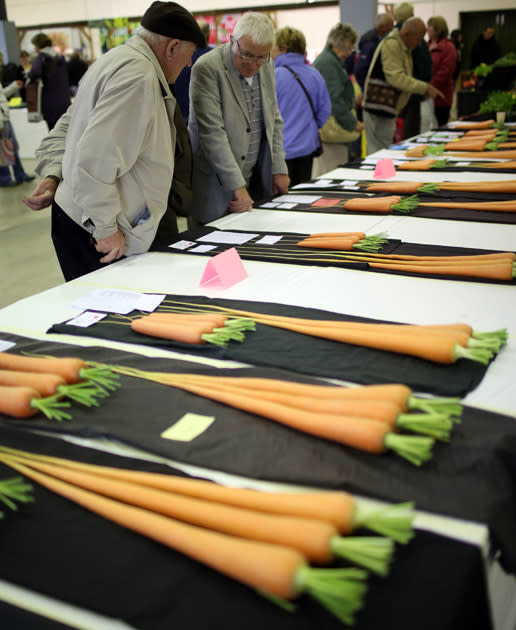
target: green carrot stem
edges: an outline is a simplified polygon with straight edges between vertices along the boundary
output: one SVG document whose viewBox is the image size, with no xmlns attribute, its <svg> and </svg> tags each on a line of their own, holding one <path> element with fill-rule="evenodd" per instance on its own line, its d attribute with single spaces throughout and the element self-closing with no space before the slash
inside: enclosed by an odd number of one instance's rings
<svg viewBox="0 0 516 630">
<path fill-rule="evenodd" d="M 499 338 L 491 336 L 492 337 L 471 337 L 468 339 L 467 346 L 469 348 L 484 348 L 493 352 L 498 353 L 503 343 Z"/>
<path fill-rule="evenodd" d="M 28 483 L 21 477 L 15 477 L 11 478 L 0 480 L 0 501 L 13 511 L 17 510 L 16 502 L 25 503 L 32 502 L 34 499 L 30 493 L 33 489 L 32 485 Z M 0 518 L 4 516 L 0 510 Z"/>
<path fill-rule="evenodd" d="M 484 148 L 489 151 L 494 151 L 498 149 L 498 142 L 494 141 L 492 141 L 488 143 L 487 142 Z"/>
<path fill-rule="evenodd" d="M 61 410 L 64 408 L 70 408 L 70 402 L 60 400 L 61 394 L 53 394 L 55 395 L 43 398 L 33 398 L 30 403 L 32 407 L 42 412 L 48 419 L 57 421 L 68 420 L 72 419 L 71 415 Z"/>
<path fill-rule="evenodd" d="M 119 376 L 111 371 L 108 367 L 102 366 L 104 367 L 88 367 L 80 370 L 80 377 L 85 380 L 91 381 L 100 387 L 106 390 L 113 391 L 119 386 Z M 93 363 L 89 364 L 93 366 Z"/>
<path fill-rule="evenodd" d="M 443 441 L 448 441 L 453 423 L 446 414 L 435 413 L 403 414 L 399 414 L 396 424 L 397 428 L 403 429 L 430 436 Z"/>
<path fill-rule="evenodd" d="M 435 442 L 434 438 L 419 436 L 410 436 L 393 433 L 387 433 L 384 440 L 384 444 L 385 448 L 393 451 L 414 465 L 419 466 L 430 459 L 432 455 L 432 448 Z"/>
<path fill-rule="evenodd" d="M 418 206 L 419 202 L 419 199 L 417 195 L 411 195 L 400 202 L 391 206 L 391 210 L 395 210 L 400 212 L 404 212 L 408 213 Z"/>
<path fill-rule="evenodd" d="M 462 358 L 478 362 L 487 365 L 493 357 L 494 353 L 489 350 L 481 348 L 465 348 L 459 344 L 455 344 L 453 351 L 453 360 L 456 361 Z"/>
<path fill-rule="evenodd" d="M 417 189 L 419 193 L 429 194 L 433 194 L 439 191 L 440 189 L 438 184 L 429 183 L 425 183 Z"/>
<path fill-rule="evenodd" d="M 403 544 L 407 543 L 414 537 L 412 524 L 415 517 L 414 505 L 411 501 L 399 504 L 391 505 L 372 510 L 365 508 L 359 505 L 355 511 L 353 522 L 354 529 L 364 528 L 388 537 L 397 542 Z"/>
<path fill-rule="evenodd" d="M 431 170 L 433 168 L 443 168 L 447 166 L 449 161 L 447 158 L 443 158 L 445 159 L 436 160 L 435 163 L 430 166 Z"/>
<path fill-rule="evenodd" d="M 62 396 L 74 401 L 85 406 L 99 406 L 98 398 L 104 398 L 109 394 L 97 385 L 87 381 L 74 384 L 62 385 L 57 388 L 56 392 Z"/>
<path fill-rule="evenodd" d="M 392 539 L 384 537 L 356 536 L 336 536 L 331 539 L 330 543 L 331 551 L 336 555 L 382 576 L 387 576 L 389 569 L 389 565 L 392 559 L 394 550 L 394 543 Z"/>
<path fill-rule="evenodd" d="M 481 332 L 473 330 L 472 337 L 480 339 L 491 338 L 496 338 L 500 340 L 502 344 L 506 342 L 508 338 L 508 332 L 506 328 L 500 329 L 495 331 Z"/>
<path fill-rule="evenodd" d="M 414 396 L 410 396 L 407 402 L 408 408 L 410 410 L 419 410 L 431 413 L 435 411 L 436 412 L 446 414 L 447 417 L 451 418 L 462 414 L 463 408 L 459 398 L 418 398 Z"/>
<path fill-rule="evenodd" d="M 356 613 L 362 608 L 367 587 L 366 582 L 367 572 L 360 569 L 315 569 L 308 566 L 303 566 L 296 572 L 294 588 L 298 594 L 307 593 L 344 623 L 350 625 L 354 623 Z"/>
<path fill-rule="evenodd" d="M 430 145 L 423 151 L 424 155 L 440 155 L 444 153 L 445 149 L 445 145 L 443 142 L 442 144 L 432 145 Z"/>
<path fill-rule="evenodd" d="M 281 608 L 285 611 L 291 613 L 295 612 L 296 608 L 297 608 L 294 602 L 287 600 L 266 591 L 260 589 L 256 589 L 256 592 L 260 595 Z"/>
</svg>

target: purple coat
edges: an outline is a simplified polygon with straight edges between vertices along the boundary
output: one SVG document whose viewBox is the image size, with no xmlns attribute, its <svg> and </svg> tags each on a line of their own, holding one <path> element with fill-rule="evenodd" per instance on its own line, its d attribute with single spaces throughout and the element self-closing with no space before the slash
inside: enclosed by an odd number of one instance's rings
<svg viewBox="0 0 516 630">
<path fill-rule="evenodd" d="M 42 98 L 42 115 L 51 130 L 55 124 L 71 103 L 70 96 L 67 65 L 65 59 L 62 55 L 58 55 L 52 48 L 43 48 L 34 59 L 31 69 L 26 76 L 31 80 L 42 79 L 43 83 Z"/>
</svg>

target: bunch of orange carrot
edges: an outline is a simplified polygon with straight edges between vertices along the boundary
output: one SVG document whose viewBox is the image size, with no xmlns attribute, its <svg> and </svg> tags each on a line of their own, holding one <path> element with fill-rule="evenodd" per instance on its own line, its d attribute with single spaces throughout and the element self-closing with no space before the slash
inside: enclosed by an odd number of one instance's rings
<svg viewBox="0 0 516 630">
<path fill-rule="evenodd" d="M 341 233 L 315 233 L 302 240 L 297 242 L 296 245 L 302 247 L 320 249 L 333 249 L 347 251 L 357 250 L 366 251 L 378 251 L 389 240 L 383 235 L 371 235 L 367 236 L 364 232 L 343 232 Z M 367 204 L 371 212 L 373 207 L 390 207 L 389 200 L 384 206 L 378 203 L 378 199 L 373 200 L 369 199 L 357 199 L 353 201 L 360 201 L 373 202 Z M 382 212 L 385 210 L 376 210 Z"/>
<path fill-rule="evenodd" d="M 106 397 L 116 386 L 118 377 L 104 368 L 92 368 L 83 360 L 70 357 L 62 358 L 26 356 L 0 352 L 0 412 L 14 418 L 30 418 L 41 412 L 49 419 L 58 421 L 71 419 L 71 415 L 66 410 L 70 408 L 70 400 L 86 406 L 99 406 L 98 399 Z"/>
<path fill-rule="evenodd" d="M 340 261 L 361 262 L 366 263 L 370 268 L 422 274 L 445 275 L 478 278 L 495 280 L 510 281 L 516 277 L 516 254 L 512 252 L 497 252 L 489 254 L 441 256 L 426 256 L 354 252 L 346 254 L 340 254 Z M 406 199 L 406 201 L 421 206 L 439 207 L 508 212 L 515 211 L 514 202 L 496 202 L 462 203 L 445 202 L 439 203 L 430 202 L 426 203 L 420 203 L 415 195 Z M 343 249 L 340 234 L 335 232 L 334 236 L 327 234 L 322 238 L 309 238 L 296 244 L 302 247 L 311 247 L 310 243 L 315 241 L 316 247 L 338 252 Z"/>
<path fill-rule="evenodd" d="M 388 506 L 375 510 L 363 510 L 355 498 L 344 492 L 323 492 L 288 494 L 273 494 L 244 489 L 225 488 L 210 482 L 167 475 L 99 466 L 0 447 L 0 461 L 48 489 L 107 519 L 176 550 L 276 600 L 294 600 L 305 594 L 311 596 L 345 623 L 351 624 L 364 601 L 367 572 L 356 568 L 313 568 L 310 564 L 329 566 L 339 557 L 386 576 L 393 551 L 393 540 L 406 543 L 412 535 L 411 526 L 414 515 L 411 504 Z M 393 538 L 348 536 L 356 528 L 367 528 Z"/>
<path fill-rule="evenodd" d="M 170 312 L 221 312 L 230 317 L 239 317 L 250 318 L 256 323 L 285 329 L 303 334 L 366 347 L 402 354 L 406 354 L 438 363 L 450 364 L 460 359 L 467 359 L 487 364 L 501 348 L 507 339 L 507 332 L 503 330 L 491 332 L 478 332 L 466 323 L 430 325 L 381 324 L 332 320 L 320 320 L 267 314 L 213 305 L 200 306 L 196 304 L 180 301 L 171 301 Z"/>
<path fill-rule="evenodd" d="M 187 344 L 197 345 L 209 343 L 225 347 L 230 340 L 242 342 L 245 337 L 243 330 L 254 330 L 254 324 L 251 320 L 243 318 L 230 319 L 222 313 L 190 313 L 186 314 L 174 313 L 153 312 L 148 315 L 131 320 L 131 328 L 136 332 L 141 334 L 175 341 Z"/>
<path fill-rule="evenodd" d="M 371 385 L 357 388 L 311 385 L 271 379 L 149 372 L 121 366 L 110 366 L 113 370 L 126 375 L 151 381 L 170 386 L 267 418 L 296 430 L 373 454 L 381 454 L 392 451 L 416 465 L 420 465 L 430 458 L 435 439 L 447 441 L 454 422 L 461 412 L 460 402 L 456 399 L 418 400 L 407 386 L 398 384 L 388 385 Z M 399 431 L 407 431 L 421 435 L 401 435 Z"/>
<path fill-rule="evenodd" d="M 366 189 L 367 192 L 388 192 L 400 194 L 432 193 L 439 191 L 471 192 L 488 193 L 505 193 L 507 194 L 516 193 L 516 180 L 499 180 L 495 181 L 467 182 L 446 182 L 434 183 L 412 182 L 390 181 L 375 182 L 368 185 Z"/>
</svg>

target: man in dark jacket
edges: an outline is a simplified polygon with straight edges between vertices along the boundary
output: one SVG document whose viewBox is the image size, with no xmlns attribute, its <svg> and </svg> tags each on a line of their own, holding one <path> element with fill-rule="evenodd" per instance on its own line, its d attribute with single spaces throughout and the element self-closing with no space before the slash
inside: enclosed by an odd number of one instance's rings
<svg viewBox="0 0 516 630">
<path fill-rule="evenodd" d="M 482 63 L 491 64 L 502 56 L 499 44 L 495 37 L 495 29 L 491 26 L 486 26 L 486 27 L 473 44 L 471 52 L 471 68 L 473 69 Z"/>
<path fill-rule="evenodd" d="M 377 46 L 381 39 L 392 30 L 394 23 L 392 15 L 388 13 L 382 13 L 377 16 L 374 28 L 362 35 L 359 41 L 359 55 L 354 67 L 354 75 L 363 92 L 365 81 L 370 64 Z"/>
</svg>

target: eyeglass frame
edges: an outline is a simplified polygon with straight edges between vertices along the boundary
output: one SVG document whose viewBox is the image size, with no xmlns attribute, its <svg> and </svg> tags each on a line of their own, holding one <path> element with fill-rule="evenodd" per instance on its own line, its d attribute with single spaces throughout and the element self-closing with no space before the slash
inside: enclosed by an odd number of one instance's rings
<svg viewBox="0 0 516 630">
<path fill-rule="evenodd" d="M 238 49 L 238 53 L 241 60 L 245 63 L 254 63 L 258 66 L 261 66 L 269 62 L 271 58 L 271 54 L 270 52 L 265 56 L 256 56 L 249 54 L 242 53 L 242 50 L 239 43 L 238 39 L 235 39 L 231 38 L 237 45 Z"/>
</svg>

